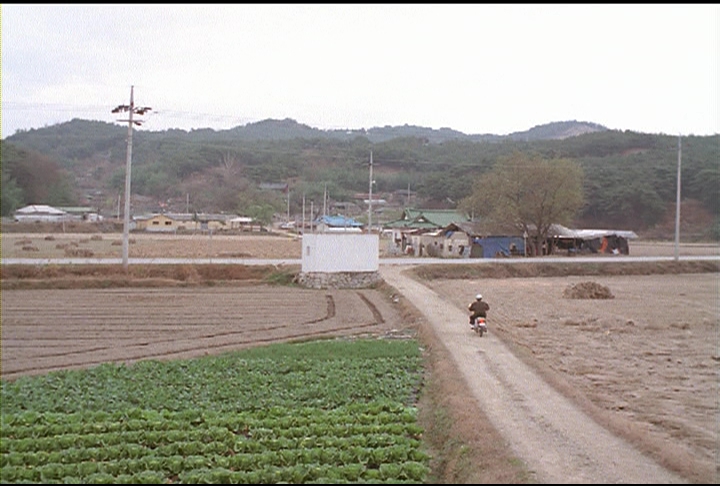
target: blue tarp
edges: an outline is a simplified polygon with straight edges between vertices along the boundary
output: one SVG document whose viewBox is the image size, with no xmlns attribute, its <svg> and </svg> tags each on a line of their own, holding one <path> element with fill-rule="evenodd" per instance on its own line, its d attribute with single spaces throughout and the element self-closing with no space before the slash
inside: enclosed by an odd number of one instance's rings
<svg viewBox="0 0 720 486">
<path fill-rule="evenodd" d="M 481 245 L 483 249 L 483 258 L 492 258 L 499 254 L 506 256 L 511 256 L 511 245 L 514 244 L 518 254 L 523 255 L 524 253 L 524 241 L 522 237 L 510 237 L 492 236 L 494 237 L 473 238 L 473 244 Z"/>
</svg>

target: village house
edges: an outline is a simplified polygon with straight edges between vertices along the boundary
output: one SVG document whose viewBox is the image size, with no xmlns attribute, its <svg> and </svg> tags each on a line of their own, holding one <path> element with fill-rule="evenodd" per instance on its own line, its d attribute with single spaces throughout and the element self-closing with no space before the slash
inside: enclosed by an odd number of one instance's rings
<svg viewBox="0 0 720 486">
<path fill-rule="evenodd" d="M 314 223 L 314 227 L 317 232 L 326 232 L 361 233 L 362 231 L 363 224 L 351 218 L 340 215 L 331 216 L 327 214 L 316 219 Z"/>
<path fill-rule="evenodd" d="M 14 216 L 14 220 L 17 222 L 55 222 L 68 221 L 74 218 L 69 213 L 63 210 L 47 205 L 28 205 L 15 211 Z"/>
<path fill-rule="evenodd" d="M 202 231 L 214 232 L 240 228 L 244 224 L 249 223 L 244 219 L 238 220 L 238 215 L 214 214 L 209 214 L 201 213 L 197 214 L 185 213 L 158 213 L 156 214 L 142 215 L 134 218 L 134 229 L 138 231 L 157 232 Z"/>
<path fill-rule="evenodd" d="M 425 242 L 427 248 L 438 256 L 449 258 L 490 258 L 520 256 L 525 256 L 525 240 L 520 230 L 514 226 L 508 225 L 491 224 L 480 222 L 454 222 L 446 226 L 437 232 L 433 239 Z"/>
<path fill-rule="evenodd" d="M 386 223 L 382 226 L 391 232 L 391 246 L 395 251 L 416 256 L 427 256 L 427 245 L 429 241 L 435 247 L 437 234 L 432 234 L 451 223 L 469 221 L 468 217 L 455 210 L 439 210 L 405 209 L 400 219 Z"/>
<path fill-rule="evenodd" d="M 414 235 L 410 243 L 421 248 L 415 255 L 445 258 L 502 258 L 520 256 L 526 256 L 527 239 L 517 226 L 464 221 L 451 223 L 443 228 Z M 569 255 L 581 253 L 596 253 L 629 254 L 629 240 L 638 237 L 633 231 L 582 229 L 570 229 L 558 224 L 552 224 L 542 254 L 565 252 Z"/>
</svg>

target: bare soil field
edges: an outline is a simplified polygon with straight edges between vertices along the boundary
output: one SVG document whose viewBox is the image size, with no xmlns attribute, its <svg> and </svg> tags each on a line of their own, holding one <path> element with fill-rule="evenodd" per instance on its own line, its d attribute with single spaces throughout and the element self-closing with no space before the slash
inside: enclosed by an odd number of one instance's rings
<svg viewBox="0 0 720 486">
<path fill-rule="evenodd" d="M 72 289 L 2 290 L 2 379 L 12 379 L 24 375 L 35 375 L 61 369 L 83 368 L 106 362 L 129 364 L 142 359 L 175 359 L 195 357 L 276 342 L 327 338 L 337 336 L 393 335 L 399 332 L 395 327 L 399 320 L 396 312 L 378 292 L 371 290 L 336 290 L 320 291 L 264 285 L 236 287 L 190 288 L 152 288 Z"/>
<path fill-rule="evenodd" d="M 83 275 L 73 275 L 78 269 L 45 267 L 45 271 L 2 266 L 2 379 L 10 379 L 62 369 L 89 367 L 103 362 L 131 363 L 143 359 L 178 359 L 283 341 L 350 336 L 404 337 L 419 331 L 431 357 L 433 393 L 451 416 L 445 433 L 457 434 L 472 449 L 446 454 L 440 481 L 451 483 L 511 483 L 530 479 L 518 475 L 518 466 L 500 434 L 490 426 L 486 416 L 467 407 L 468 394 L 450 359 L 427 328 L 423 316 L 389 286 L 359 290 L 310 290 L 291 285 L 269 285 L 262 279 L 270 270 L 238 267 L 234 269 L 168 268 L 158 277 L 148 267 L 114 281 L 107 275 L 118 270 L 83 267 Z M 530 268 L 524 278 L 498 272 L 481 277 L 455 278 L 434 277 L 423 281 L 446 302 L 461 311 L 478 291 L 490 302 L 489 325 L 491 338 L 499 338 L 549 382 L 617 435 L 624 437 L 690 482 L 717 483 L 719 479 L 720 379 L 720 297 L 718 269 L 697 271 L 695 267 L 648 265 L 648 274 L 578 275 L 540 277 Z M 293 237 L 271 235 L 159 238 L 155 235 L 132 235 L 131 257 L 197 257 L 300 258 L 300 242 Z M 119 234 L 88 235 L 2 234 L 2 257 L 66 257 L 65 249 L 56 245 L 75 241 L 78 248 L 91 248 L 95 257 L 120 257 Z M 632 256 L 673 256 L 673 243 L 631 243 Z M 680 255 L 719 255 L 717 244 L 681 245 Z M 572 293 L 582 285 L 602 292 Z M 34 280 L 31 286 L 12 286 L 21 280 Z M 476 337 L 467 329 L 467 340 Z M 465 321 L 450 325 L 467 326 Z"/>
<path fill-rule="evenodd" d="M 694 482 L 716 482 L 720 476 L 718 459 L 720 452 L 720 350 L 719 275 L 715 273 L 696 274 L 528 278 L 452 280 L 439 279 L 428 282 L 429 287 L 458 308 L 465 308 L 475 292 L 480 292 L 491 307 L 488 323 L 491 332 L 510 347 L 517 356 L 537 370 L 548 382 L 581 405 L 597 421 L 653 456 L 662 464 Z"/>
</svg>

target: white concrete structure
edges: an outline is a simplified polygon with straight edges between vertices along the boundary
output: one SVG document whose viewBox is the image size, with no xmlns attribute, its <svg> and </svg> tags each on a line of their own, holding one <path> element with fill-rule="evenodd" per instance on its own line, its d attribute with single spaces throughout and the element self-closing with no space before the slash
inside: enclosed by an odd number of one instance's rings
<svg viewBox="0 0 720 486">
<path fill-rule="evenodd" d="M 369 272 L 377 272 L 379 267 L 379 238 L 377 234 L 331 233 L 308 233 L 302 235 L 302 273 Z"/>
</svg>

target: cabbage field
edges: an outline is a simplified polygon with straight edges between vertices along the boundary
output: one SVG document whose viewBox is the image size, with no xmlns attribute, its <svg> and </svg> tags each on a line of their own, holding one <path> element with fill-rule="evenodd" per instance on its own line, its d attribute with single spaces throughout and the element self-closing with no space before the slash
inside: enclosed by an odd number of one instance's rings
<svg viewBox="0 0 720 486">
<path fill-rule="evenodd" d="M 422 387 L 422 351 L 417 341 L 410 339 L 339 339 L 272 345 L 199 358 L 167 361 L 145 360 L 130 365 L 107 363 L 88 369 L 59 371 L 2 382 L 2 419 L 0 431 L 0 481 L 4 483 L 280 483 L 421 483 L 428 477 L 430 457 L 421 444 L 423 429 L 418 425 L 416 403 Z"/>
</svg>

